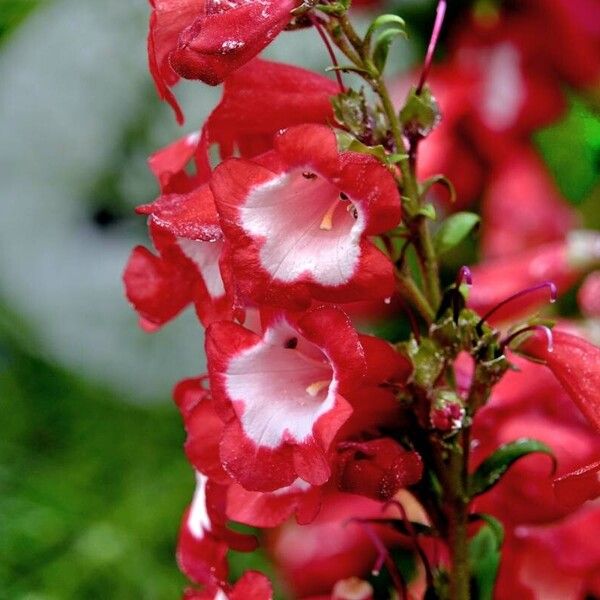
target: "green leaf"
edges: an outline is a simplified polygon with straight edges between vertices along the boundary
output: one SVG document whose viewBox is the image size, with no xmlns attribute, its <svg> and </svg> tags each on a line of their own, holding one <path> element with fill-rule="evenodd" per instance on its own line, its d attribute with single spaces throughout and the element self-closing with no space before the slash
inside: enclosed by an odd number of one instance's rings
<svg viewBox="0 0 600 600">
<path fill-rule="evenodd" d="M 434 236 L 433 242 L 436 252 L 440 255 L 447 252 L 462 242 L 468 235 L 480 222 L 480 216 L 474 213 L 466 212 L 458 212 L 446 219 Z"/>
<path fill-rule="evenodd" d="M 373 53 L 373 62 L 380 74 L 384 71 L 388 56 L 390 47 L 394 39 L 399 35 L 405 35 L 404 30 L 394 29 L 388 29 L 381 34 L 376 41 Z"/>
<path fill-rule="evenodd" d="M 497 534 L 491 526 L 486 523 L 470 541 L 469 546 L 469 566 L 471 574 L 474 591 L 473 597 L 479 600 L 492 600 L 493 596 L 494 586 L 500 561 L 500 552 L 497 540 Z"/>
<path fill-rule="evenodd" d="M 469 488 L 469 496 L 472 498 L 485 492 L 494 486 L 515 462 L 519 459 L 533 453 L 544 453 L 551 457 L 554 471 L 556 467 L 556 459 L 551 448 L 542 442 L 527 438 L 523 438 L 500 447 L 491 455 L 482 462 L 470 479 Z"/>
<path fill-rule="evenodd" d="M 369 48 L 373 34 L 377 29 L 388 25 L 397 30 L 401 31 L 405 36 L 405 21 L 397 15 L 393 14 L 383 14 L 374 19 L 367 31 L 364 41 L 365 48 Z"/>
<path fill-rule="evenodd" d="M 485 522 L 494 534 L 496 538 L 497 546 L 499 551 L 504 541 L 504 527 L 500 521 L 491 515 L 484 513 L 472 513 L 469 517 L 469 522 L 475 522 L 480 520 Z"/>
</svg>

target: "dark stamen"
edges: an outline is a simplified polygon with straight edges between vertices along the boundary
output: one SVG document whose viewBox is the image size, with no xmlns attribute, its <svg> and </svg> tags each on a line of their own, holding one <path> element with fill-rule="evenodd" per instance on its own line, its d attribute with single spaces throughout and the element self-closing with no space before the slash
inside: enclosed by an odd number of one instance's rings
<svg viewBox="0 0 600 600">
<path fill-rule="evenodd" d="M 302 175 L 305 179 L 312 180 L 316 179 L 317 178 L 317 174 L 313 172 L 307 171 L 306 171 L 302 173 Z"/>
<path fill-rule="evenodd" d="M 349 199 L 348 195 L 341 191 L 339 195 L 341 200 L 346 201 Z"/>
</svg>

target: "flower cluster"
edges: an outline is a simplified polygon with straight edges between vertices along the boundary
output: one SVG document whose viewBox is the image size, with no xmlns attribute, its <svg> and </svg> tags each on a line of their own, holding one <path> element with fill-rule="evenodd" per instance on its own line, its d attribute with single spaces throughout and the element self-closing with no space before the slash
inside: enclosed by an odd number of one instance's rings
<svg viewBox="0 0 600 600">
<path fill-rule="evenodd" d="M 407 91 L 403 82 L 391 96 L 382 77 L 391 41 L 404 27 L 396 15 L 377 18 L 362 38 L 347 19 L 348 2 L 277 0 L 151 0 L 149 62 L 159 95 L 184 119 L 172 90 L 180 77 L 223 85 L 222 100 L 200 129 L 152 155 L 149 163 L 161 189 L 158 199 L 136 210 L 146 216 L 154 251 L 135 247 L 124 272 L 126 294 L 146 331 L 156 331 L 192 304 L 204 331 L 208 374 L 180 381 L 173 393 L 187 432 L 185 452 L 196 474 L 196 491 L 182 523 L 176 559 L 195 587 L 186 591 L 185 599 L 267 600 L 274 594 L 265 575 L 251 570 L 234 585 L 228 583 L 228 551 L 254 551 L 259 540 L 230 528 L 230 521 L 268 530 L 264 544 L 296 596 L 367 600 L 392 594 L 463 599 L 479 581 L 476 561 L 467 552 L 491 534 L 494 585 L 503 521 L 506 531 L 497 589 L 498 598 L 583 598 L 586 593 L 600 594 L 600 548 L 596 542 L 581 556 L 582 530 L 600 531 L 600 510 L 586 501 L 599 496 L 600 349 L 585 340 L 585 327 L 564 321 L 551 332 L 548 321 L 529 316 L 552 297 L 567 291 L 600 262 L 600 234 L 577 230 L 577 216 L 553 187 L 530 143 L 531 131 L 557 117 L 564 108 L 563 90 L 549 74 L 556 69 L 566 83 L 582 87 L 599 81 L 600 63 L 579 60 L 593 42 L 574 34 L 571 13 L 559 2 L 530 0 L 525 8 L 476 22 L 453 40 L 446 63 L 431 70 L 427 61 L 419 83 L 395 109 L 392 99 Z M 470 212 L 449 215 L 432 240 L 428 221 L 436 219 L 430 193 L 439 176 L 419 183 L 415 175 L 433 176 L 442 165 L 455 185 L 459 208 L 469 207 L 484 189 L 483 262 L 441 287 L 439 256 L 466 237 L 476 222 Z M 355 65 L 338 68 L 338 83 L 316 73 L 256 57 L 281 31 L 310 26 Z M 599 316 L 597 272 L 582 285 L 579 297 L 585 315 Z M 340 71 L 361 73 L 377 100 L 345 87 Z M 381 316 L 409 324 L 405 335 L 373 336 Z M 569 52 L 557 53 L 545 34 L 549 21 L 569 44 Z M 394 557 L 396 550 L 414 555 L 415 572 L 408 574 Z M 430 62 L 446 5 L 441 1 L 428 58 Z M 553 454 L 558 470 L 553 488 L 548 459 L 533 452 Z M 493 78 L 500 78 L 509 97 L 497 98 Z M 530 79 L 531 64 L 542 65 Z M 439 128 L 438 102 L 444 117 Z M 552 597 L 545 588 L 561 589 Z"/>
</svg>

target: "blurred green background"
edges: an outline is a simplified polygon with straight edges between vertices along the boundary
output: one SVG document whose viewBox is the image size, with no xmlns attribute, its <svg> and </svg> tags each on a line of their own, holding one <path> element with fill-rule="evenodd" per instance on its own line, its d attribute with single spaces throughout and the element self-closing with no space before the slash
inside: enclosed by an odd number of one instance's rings
<svg viewBox="0 0 600 600">
<path fill-rule="evenodd" d="M 193 492 L 193 477 L 182 452 L 184 435 L 178 413 L 168 398 L 171 385 L 179 378 L 203 371 L 202 339 L 190 315 L 158 335 L 148 336 L 136 330 L 136 318 L 121 295 L 120 274 L 131 246 L 145 241 L 144 222 L 132 215 L 132 207 L 153 198 L 156 186 L 145 167 L 145 156 L 179 134 L 167 107 L 157 101 L 146 69 L 144 43 L 147 9 L 143 0 L 0 0 L 0 329 L 0 600 L 139 599 L 178 598 L 185 582 L 174 564 L 174 550 L 180 517 Z M 600 226 L 598 167 L 600 151 L 600 123 L 583 100 L 573 97 L 565 120 L 539 133 L 536 141 L 567 199 L 581 207 L 588 226 Z M 188 115 L 187 133 L 197 127 L 218 99 L 218 90 L 183 85 L 178 91 Z M 412 2 L 404 7 L 415 15 L 414 45 L 395 52 L 406 65 L 421 51 L 432 12 L 431 2 Z M 321 48 L 300 38 L 293 44 L 276 45 L 269 53 L 282 60 L 291 59 L 301 46 L 304 64 L 323 67 Z M 260 556 L 234 560 L 234 576 L 249 560 L 262 565 Z"/>
</svg>

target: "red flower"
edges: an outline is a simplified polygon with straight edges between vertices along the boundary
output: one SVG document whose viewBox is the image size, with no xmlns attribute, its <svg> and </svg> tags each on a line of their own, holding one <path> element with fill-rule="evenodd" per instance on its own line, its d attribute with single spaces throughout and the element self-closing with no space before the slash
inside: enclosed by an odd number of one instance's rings
<svg viewBox="0 0 600 600">
<path fill-rule="evenodd" d="M 254 571 L 247 571 L 235 585 L 231 586 L 210 586 L 206 589 L 201 591 L 192 589 L 186 590 L 183 600 L 272 600 L 273 596 L 272 586 L 268 579 L 261 573 Z"/>
<path fill-rule="evenodd" d="M 351 412 L 351 407 L 342 395 L 357 384 L 365 373 L 364 358 L 358 337 L 343 312 L 333 308 L 323 308 L 307 312 L 296 322 L 281 315 L 267 325 L 262 336 L 231 322 L 215 323 L 207 329 L 206 349 L 213 396 L 231 415 L 225 429 L 221 449 L 221 460 L 228 473 L 248 490 L 270 491 L 291 485 L 298 477 L 313 485 L 321 485 L 329 479 L 331 472 L 327 452 L 336 434 Z"/>
<path fill-rule="evenodd" d="M 392 175 L 372 157 L 352 152 L 338 153 L 334 132 L 324 126 L 308 125 L 291 128 L 275 138 L 275 149 L 254 162 L 238 159 L 227 160 L 215 170 L 211 184 L 225 233 L 233 248 L 233 268 L 239 293 L 257 302 L 294 307 L 307 307 L 311 298 L 328 301 L 348 301 L 392 296 L 394 288 L 393 264 L 365 237 L 394 228 L 400 220 L 400 200 Z"/>
<path fill-rule="evenodd" d="M 563 240 L 578 222 L 574 212 L 559 193 L 544 165 L 536 154 L 527 148 L 520 148 L 512 152 L 509 158 L 501 163 L 492 173 L 489 187 L 485 196 L 482 209 L 482 239 L 483 253 L 486 259 L 505 257 L 529 250 L 542 244 Z"/>
<path fill-rule="evenodd" d="M 204 9 L 205 0 L 149 0 L 152 7 L 150 19 L 148 39 L 148 54 L 149 66 L 159 97 L 169 103 L 175 112 L 178 122 L 183 124 L 183 114 L 174 95 L 170 89 L 180 79 L 172 69 L 169 62 L 169 55 L 176 46 L 180 32 L 192 22 Z"/>
<path fill-rule="evenodd" d="M 297 4 L 295 0 L 206 0 L 204 10 L 180 32 L 177 45 L 170 54 L 170 63 L 175 72 L 186 79 L 199 79 L 211 85 L 216 85 L 222 82 L 226 77 L 256 56 L 282 31 L 292 18 L 291 12 Z"/>
<path fill-rule="evenodd" d="M 294 125 L 313 123 L 326 124 L 333 121 L 331 98 L 339 91 L 336 83 L 319 74 L 294 66 L 263 60 L 257 58 L 230 75 L 225 81 L 222 100 L 210 116 L 205 127 L 210 142 L 219 144 L 221 158 L 229 158 L 237 149 L 244 158 L 252 158 L 272 148 L 274 133 Z"/>
<path fill-rule="evenodd" d="M 551 371 L 581 411 L 596 428 L 600 431 L 600 348 L 581 338 L 562 331 L 554 330 L 553 335 L 553 348 L 549 348 L 547 343 L 538 332 L 525 340 L 519 347 L 519 351 L 525 354 L 543 362 Z"/>
<path fill-rule="evenodd" d="M 578 292 L 578 302 L 582 312 L 589 317 L 600 317 L 600 271 L 595 271 L 586 278 Z"/>
<path fill-rule="evenodd" d="M 252 551 L 258 545 L 254 537 L 235 532 L 226 528 L 225 503 L 226 488 L 215 484 L 198 472 L 196 476 L 197 484 L 192 503 L 184 516 L 177 548 L 177 560 L 181 570 L 194 582 L 212 585 L 225 581 L 227 574 L 227 564 L 226 555 L 229 547 L 240 551 Z"/>
<path fill-rule="evenodd" d="M 518 254 L 487 261 L 472 268 L 473 286 L 470 291 L 467 303 L 469 307 L 481 314 L 486 313 L 512 295 L 550 280 L 557 286 L 559 293 L 564 293 L 574 284 L 583 272 L 597 264 L 600 259 L 600 236 L 597 232 L 575 231 L 568 235 L 566 240 L 546 244 Z M 525 295 L 494 313 L 492 322 L 500 322 L 504 320 L 513 319 L 533 311 L 548 302 L 548 291 L 540 288 L 539 292 Z"/>
<path fill-rule="evenodd" d="M 423 467 L 421 459 L 415 452 L 408 451 L 391 438 L 382 438 L 364 442 L 348 442 L 340 445 L 342 451 L 339 466 L 339 486 L 342 491 L 358 494 L 382 501 L 389 500 L 401 489 L 418 482 L 421 478 Z"/>
<path fill-rule="evenodd" d="M 151 222 L 150 230 L 155 246 L 159 252 L 159 257 L 140 245 L 134 249 L 125 268 L 123 278 L 127 297 L 142 319 L 142 324 L 150 330 L 160 327 L 172 319 L 191 303 L 195 306 L 198 316 L 203 323 L 207 324 L 217 319 L 228 318 L 231 313 L 231 302 L 226 291 L 221 272 L 220 262 L 224 243 L 220 241 L 209 242 L 177 237 L 168 231 Z"/>
</svg>

